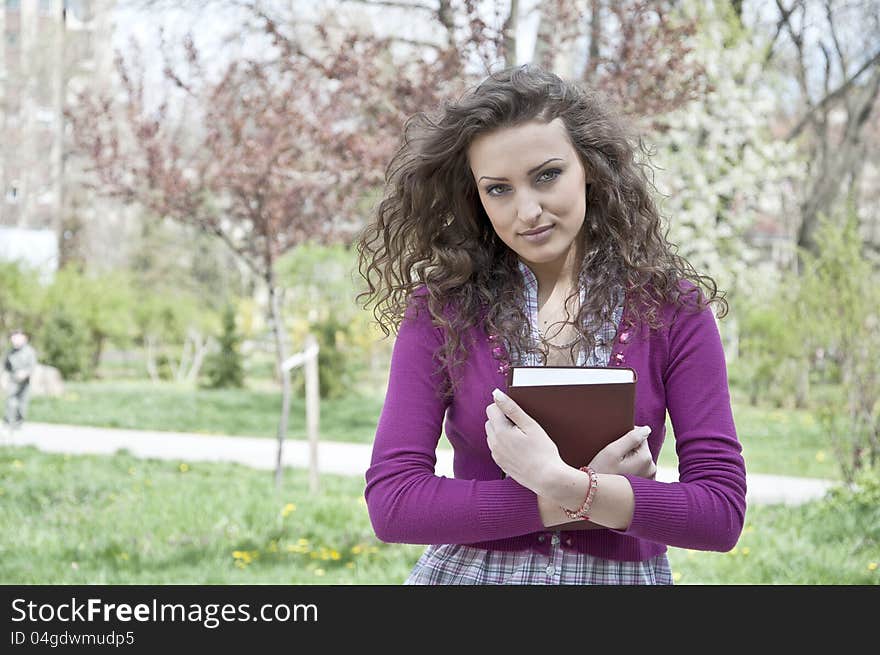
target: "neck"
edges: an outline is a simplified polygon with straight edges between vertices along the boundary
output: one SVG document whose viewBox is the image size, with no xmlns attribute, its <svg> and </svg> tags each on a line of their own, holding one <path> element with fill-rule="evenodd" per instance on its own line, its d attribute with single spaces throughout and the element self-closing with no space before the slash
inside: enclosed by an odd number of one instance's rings
<svg viewBox="0 0 880 655">
<path fill-rule="evenodd" d="M 536 263 L 522 260 L 534 274 L 538 285 L 538 298 L 543 300 L 549 298 L 557 292 L 566 292 L 577 284 L 577 278 L 579 270 L 580 248 L 573 245 L 569 250 L 566 256 L 552 262 Z"/>
</svg>

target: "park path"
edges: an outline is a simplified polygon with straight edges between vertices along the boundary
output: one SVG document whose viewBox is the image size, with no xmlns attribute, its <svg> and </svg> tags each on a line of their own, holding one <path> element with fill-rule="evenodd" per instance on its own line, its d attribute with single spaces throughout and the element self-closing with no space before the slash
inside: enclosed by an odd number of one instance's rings
<svg viewBox="0 0 880 655">
<path fill-rule="evenodd" d="M 32 445 L 45 452 L 76 454 L 111 454 L 123 449 L 138 457 L 185 461 L 233 462 L 260 469 L 274 469 L 277 453 L 275 439 L 267 438 L 120 429 L 40 423 L 27 423 L 10 436 L 4 433 L 2 443 L 16 445 Z M 794 505 L 822 497 L 835 482 L 828 480 L 749 473 L 747 477 L 747 502 L 759 504 L 779 504 Z M 371 445 L 324 441 L 319 444 L 318 455 L 320 472 L 363 477 L 370 463 Z M 288 439 L 285 443 L 283 461 L 286 467 L 307 468 L 309 460 L 308 441 Z M 452 451 L 439 449 L 435 474 L 452 477 Z M 656 480 L 668 482 L 677 480 L 677 470 L 660 467 Z"/>
</svg>

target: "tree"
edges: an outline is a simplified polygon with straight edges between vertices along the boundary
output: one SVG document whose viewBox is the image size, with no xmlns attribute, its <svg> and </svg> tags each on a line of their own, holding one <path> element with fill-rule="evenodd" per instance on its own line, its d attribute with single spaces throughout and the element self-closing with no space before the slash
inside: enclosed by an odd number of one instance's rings
<svg viewBox="0 0 880 655">
<path fill-rule="evenodd" d="M 830 1 L 795 0 L 790 2 L 776 1 L 777 16 L 774 34 L 765 47 L 765 66 L 775 64 L 792 70 L 800 95 L 787 139 L 800 144 L 805 151 L 808 177 L 800 203 L 800 225 L 797 244 L 808 252 L 817 253 L 816 231 L 819 215 L 835 215 L 834 207 L 842 194 L 852 197 L 862 172 L 865 158 L 873 146 L 868 137 L 871 117 L 875 115 L 880 83 L 880 6 L 875 2 L 834 3 Z"/>
<path fill-rule="evenodd" d="M 173 90 L 157 103 L 144 92 L 144 67 L 136 48 L 129 63 L 120 54 L 116 63 L 125 98 L 119 110 L 108 97 L 82 94 L 78 110 L 69 112 L 79 148 L 90 157 L 100 191 L 139 204 L 156 216 L 193 226 L 220 239 L 267 286 L 269 320 L 275 341 L 277 366 L 282 384 L 282 415 L 279 421 L 276 481 L 280 484 L 282 451 L 290 402 L 288 377 L 280 373 L 287 352 L 277 262 L 284 253 L 305 242 L 328 243 L 352 238 L 361 224 L 353 214 L 364 191 L 381 183 L 381 162 L 390 155 L 391 142 L 387 137 L 400 113 L 386 111 L 390 96 L 400 90 L 406 93 L 407 77 L 398 77 L 387 60 L 386 41 L 352 33 L 339 48 L 327 29 L 316 27 L 321 37 L 314 53 L 305 51 L 295 37 L 286 35 L 269 16 L 257 14 L 278 56 L 272 61 L 232 61 L 217 79 L 212 79 L 191 39 L 186 41 L 187 70 L 178 70 L 166 59 L 165 75 Z M 173 99 L 186 104 L 188 123 L 171 109 Z M 372 90 L 387 87 L 388 93 L 374 94 Z"/>
<path fill-rule="evenodd" d="M 623 0 L 615 3 L 604 0 L 553 0 L 539 4 L 540 20 L 533 61 L 566 77 L 576 78 L 601 91 L 628 113 L 648 123 L 653 115 L 667 113 L 705 95 L 708 91 L 704 63 L 692 53 L 698 22 L 692 12 L 682 11 L 681 2 L 648 0 Z M 579 41 L 584 39 L 588 45 L 582 61 Z"/>
<path fill-rule="evenodd" d="M 50 316 L 54 310 L 59 310 L 59 316 L 76 323 L 78 330 L 81 326 L 86 331 L 90 357 L 89 366 L 81 369 L 82 376 L 87 377 L 99 367 L 103 350 L 107 343 L 126 344 L 131 338 L 133 333 L 132 308 L 136 303 L 127 277 L 114 273 L 91 274 L 82 272 L 78 266 L 71 265 L 56 272 L 51 284 L 47 288 L 43 297 L 43 315 Z"/>
<path fill-rule="evenodd" d="M 683 106 L 650 119 L 654 126 L 650 139 L 656 150 L 657 175 L 655 182 L 662 195 L 661 209 L 669 219 L 669 237 L 698 271 L 709 273 L 722 288 L 734 294 L 752 295 L 756 284 L 767 285 L 767 276 L 777 276 L 776 263 L 764 260 L 762 252 L 745 238 L 750 229 L 765 216 L 779 217 L 785 194 L 797 188 L 801 166 L 795 147 L 774 135 L 774 117 L 780 112 L 779 79 L 760 65 L 761 51 L 753 46 L 748 31 L 741 27 L 726 3 L 714 5 L 692 2 L 681 8 L 698 21 L 699 28 L 686 46 L 704 68 L 709 92 Z"/>
</svg>

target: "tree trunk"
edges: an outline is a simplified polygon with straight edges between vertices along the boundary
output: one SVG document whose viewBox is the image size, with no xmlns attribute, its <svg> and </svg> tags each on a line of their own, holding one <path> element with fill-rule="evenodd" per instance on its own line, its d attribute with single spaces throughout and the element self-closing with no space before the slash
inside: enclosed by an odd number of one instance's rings
<svg viewBox="0 0 880 655">
<path fill-rule="evenodd" d="M 284 340 L 284 329 L 282 313 L 275 281 L 274 271 L 270 270 L 266 279 L 269 292 L 269 307 L 276 348 L 276 372 L 280 376 L 282 387 L 282 410 L 277 429 L 277 451 L 275 475 L 276 490 L 280 490 L 282 479 L 283 468 L 282 464 L 283 446 L 287 428 L 291 394 L 289 377 L 283 369 L 283 364 L 287 358 Z"/>
<path fill-rule="evenodd" d="M 159 382 L 159 375 L 153 350 L 153 338 L 148 335 L 144 337 L 144 342 L 147 371 L 153 383 Z"/>
<path fill-rule="evenodd" d="M 510 11 L 503 27 L 503 41 L 505 66 L 509 66 L 517 64 L 517 37 L 519 4 L 518 0 L 511 0 L 510 7 Z"/>
<path fill-rule="evenodd" d="M 97 371 L 98 367 L 99 367 L 104 345 L 106 339 L 106 335 L 99 333 L 92 335 L 94 336 L 95 346 L 92 356 L 93 371 Z"/>
<path fill-rule="evenodd" d="M 587 65 L 585 70 L 584 79 L 592 82 L 598 66 L 602 33 L 601 14 L 602 9 L 600 0 L 591 0 L 590 7 L 591 7 L 590 34 Z"/>
<path fill-rule="evenodd" d="M 555 58 L 554 51 L 554 35 L 557 27 L 556 22 L 556 17 L 552 3 L 541 3 L 539 10 L 539 22 L 533 56 L 532 60 L 538 65 L 548 70 L 553 70 L 553 66 Z"/>
<path fill-rule="evenodd" d="M 829 143 L 827 132 L 818 138 L 826 140 L 814 149 L 814 159 L 819 149 L 823 148 L 829 153 L 827 158 L 821 158 L 822 165 L 813 176 L 813 182 L 810 186 L 810 191 L 802 206 L 802 220 L 798 235 L 798 246 L 815 253 L 817 248 L 815 237 L 819 214 L 830 215 L 835 202 L 840 194 L 843 181 L 852 178 L 863 163 L 862 154 L 864 150 L 864 132 L 874 108 L 880 87 L 880 64 L 874 70 L 870 79 L 863 85 L 853 90 L 847 105 L 847 120 L 842 141 L 837 144 Z"/>
<path fill-rule="evenodd" d="M 176 382 L 183 382 L 186 377 L 186 372 L 189 366 L 191 335 L 188 331 L 183 344 L 179 361 L 175 369 L 174 376 Z M 195 345 L 196 344 L 192 344 L 194 349 Z"/>
<path fill-rule="evenodd" d="M 202 339 L 200 333 L 193 333 L 193 342 L 194 348 L 193 361 L 186 375 L 186 381 L 192 383 L 196 382 L 206 355 L 210 349 L 211 339 L 209 338 Z"/>
</svg>

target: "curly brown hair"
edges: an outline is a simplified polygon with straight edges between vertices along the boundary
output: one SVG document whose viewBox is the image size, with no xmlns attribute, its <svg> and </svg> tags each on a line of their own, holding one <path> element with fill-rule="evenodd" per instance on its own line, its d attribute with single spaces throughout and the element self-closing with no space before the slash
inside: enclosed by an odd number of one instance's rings
<svg viewBox="0 0 880 655">
<path fill-rule="evenodd" d="M 533 342 L 523 307 L 525 290 L 516 255 L 496 234 L 483 207 L 467 160 L 468 147 L 477 135 L 534 121 L 561 119 L 587 173 L 585 221 L 576 247 L 581 261 L 577 280 L 586 290 L 586 300 L 580 307 L 574 325 L 581 337 L 571 348 L 590 352 L 595 345 L 594 331 L 611 318 L 621 288 L 626 290 L 628 319 L 659 327 L 659 308 L 665 301 L 701 308 L 713 301 L 721 306 L 719 316 L 725 316 L 728 304 L 712 278 L 698 274 L 661 232 L 661 217 L 651 195 L 650 164 L 636 160 L 636 150 L 648 154 L 641 139 L 633 139 L 623 121 L 598 93 L 528 63 L 493 73 L 456 101 L 444 101 L 437 112 L 418 112 L 405 121 L 402 141 L 385 170 L 385 194 L 371 222 L 364 228 L 357 241 L 359 271 L 369 288 L 356 297 L 366 310 L 373 303 L 373 313 L 386 337 L 398 329 L 415 290 L 424 287 L 426 303 L 435 325 L 445 330 L 445 343 L 438 359 L 450 372 L 466 358 L 468 346 L 460 338 L 475 324 L 504 340 L 510 363 L 526 353 L 538 353 L 546 363 L 547 349 Z M 685 279 L 693 283 L 685 293 L 680 283 Z M 455 390 L 447 386 L 441 393 L 446 397 Z M 687 303 L 687 295 L 700 302 Z"/>
</svg>

